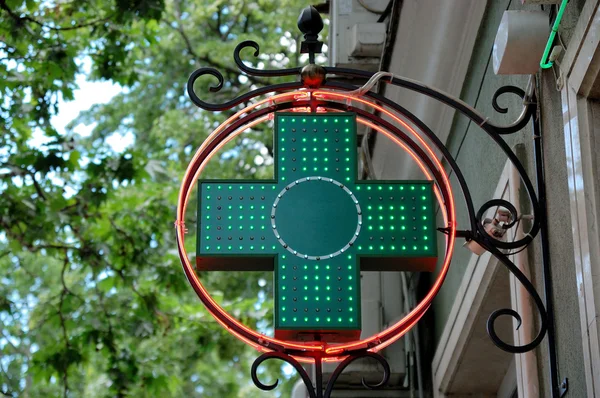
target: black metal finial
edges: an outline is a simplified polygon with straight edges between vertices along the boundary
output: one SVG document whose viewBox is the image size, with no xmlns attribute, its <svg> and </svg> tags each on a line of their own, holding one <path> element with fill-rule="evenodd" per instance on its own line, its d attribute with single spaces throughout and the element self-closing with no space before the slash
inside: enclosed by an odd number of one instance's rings
<svg viewBox="0 0 600 398">
<path fill-rule="evenodd" d="M 323 28 L 324 24 L 320 15 L 314 6 L 309 6 L 303 9 L 298 19 L 297 25 L 301 32 L 304 33 L 304 42 L 302 40 L 300 52 L 309 54 L 309 63 L 314 64 L 315 62 L 315 53 L 321 53 L 322 51 L 323 42 L 318 40 L 318 35 Z"/>
</svg>

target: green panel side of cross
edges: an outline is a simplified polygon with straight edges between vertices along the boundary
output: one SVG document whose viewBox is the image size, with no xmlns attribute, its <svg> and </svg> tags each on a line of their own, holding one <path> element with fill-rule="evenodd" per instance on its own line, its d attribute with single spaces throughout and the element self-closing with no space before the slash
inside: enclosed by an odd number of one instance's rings
<svg viewBox="0 0 600 398">
<path fill-rule="evenodd" d="M 357 182 L 356 119 L 352 113 L 277 113 L 275 120 L 275 179 L 271 181 L 238 182 L 232 181 L 201 181 L 199 192 L 198 266 L 202 269 L 219 269 L 219 264 L 225 264 L 224 268 L 239 270 L 275 269 L 275 321 L 276 337 L 294 339 L 314 339 L 318 333 L 321 340 L 338 341 L 357 338 L 360 333 L 360 269 L 399 269 L 430 270 L 436 259 L 435 228 L 432 183 L 427 181 L 391 182 Z"/>
</svg>

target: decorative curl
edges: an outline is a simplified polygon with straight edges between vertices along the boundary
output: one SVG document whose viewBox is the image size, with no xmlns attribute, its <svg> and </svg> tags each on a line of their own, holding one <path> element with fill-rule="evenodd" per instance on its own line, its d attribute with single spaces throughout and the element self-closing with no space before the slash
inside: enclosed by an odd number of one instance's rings
<svg viewBox="0 0 600 398">
<path fill-rule="evenodd" d="M 294 75 L 299 75 L 301 70 L 299 67 L 295 68 L 272 70 L 263 70 L 250 67 L 244 64 L 240 56 L 241 51 L 246 48 L 252 48 L 255 50 L 253 56 L 257 58 L 260 53 L 260 48 L 257 42 L 251 40 L 247 40 L 238 44 L 234 50 L 234 60 L 239 69 L 246 74 L 253 76 L 270 77 Z"/>
<path fill-rule="evenodd" d="M 482 124 L 482 129 L 486 125 L 492 128 L 497 133 L 502 135 L 505 134 L 510 134 L 521 130 L 529 121 L 535 110 L 535 104 L 525 102 L 520 115 L 514 122 L 506 126 L 498 126 L 486 121 Z M 526 99 L 526 95 L 525 91 L 518 87 L 514 86 L 501 86 L 494 94 L 492 100 L 492 106 L 497 113 L 505 114 L 509 111 L 507 107 L 503 107 L 498 104 L 498 99 L 502 94 L 510 93 L 515 94 L 525 101 Z"/>
<path fill-rule="evenodd" d="M 340 363 L 332 374 L 327 384 L 327 385 L 324 397 L 330 397 L 335 383 L 346 367 L 356 360 L 364 358 L 373 358 L 383 366 L 384 373 L 381 381 L 376 384 L 368 384 L 363 377 L 361 381 L 364 387 L 368 389 L 377 389 L 382 387 L 388 383 L 391 374 L 390 367 L 386 359 L 382 356 L 380 354 L 367 351 L 351 356 Z"/>
<path fill-rule="evenodd" d="M 294 367 L 302 379 L 307 388 L 310 398 L 317 398 L 310 377 L 302 365 L 291 356 L 281 352 L 272 351 L 274 352 L 268 352 L 261 355 L 253 362 L 251 369 L 251 374 L 252 380 L 257 387 L 262 390 L 267 391 L 274 390 L 277 386 L 280 380 L 276 380 L 273 384 L 265 384 L 260 381 L 257 375 L 257 369 L 263 362 L 269 359 L 278 359 L 288 363 Z"/>
<path fill-rule="evenodd" d="M 217 92 L 221 90 L 224 82 L 224 77 L 219 71 L 213 68 L 203 67 L 193 72 L 188 79 L 187 88 L 188 94 L 193 103 L 200 108 L 211 111 L 222 111 L 227 110 L 250 100 L 253 98 L 274 92 L 278 92 L 297 89 L 302 87 L 302 82 L 295 82 L 283 83 L 262 87 L 244 94 L 231 100 L 221 104 L 209 103 L 204 101 L 199 98 L 194 89 L 194 84 L 199 77 L 206 75 L 215 76 L 218 80 L 218 85 L 209 87 L 209 92 Z"/>
<path fill-rule="evenodd" d="M 485 214 L 490 208 L 497 207 L 501 207 L 506 209 L 510 212 L 512 220 L 511 222 L 504 225 L 502 229 L 511 229 L 517 222 L 519 215 L 514 205 L 503 199 L 492 199 L 482 205 L 476 215 L 478 232 L 482 235 L 489 239 L 492 244 L 496 247 L 504 249 L 516 249 L 525 247 L 531 243 L 533 239 L 531 232 L 521 239 L 510 242 L 502 241 L 488 234 L 483 224 Z M 531 230 L 537 231 L 537 225 L 539 222 L 534 219 L 534 224 Z"/>
<path fill-rule="evenodd" d="M 516 329 L 518 330 L 522 322 L 522 318 L 517 312 L 512 309 L 506 308 L 494 311 L 489 317 L 487 321 L 487 331 L 490 338 L 497 347 L 507 352 L 514 353 L 523 353 L 534 349 L 541 343 L 545 336 L 548 326 L 548 315 L 542 300 L 533 285 L 529 280 L 519 269 L 516 265 L 509 260 L 507 256 L 500 251 L 486 240 L 478 240 L 477 242 L 494 256 L 517 278 L 534 300 L 540 316 L 540 329 L 534 339 L 528 344 L 517 346 L 504 342 L 498 335 L 495 330 L 495 322 L 500 316 L 507 315 L 511 316 L 516 319 L 518 324 Z"/>
</svg>

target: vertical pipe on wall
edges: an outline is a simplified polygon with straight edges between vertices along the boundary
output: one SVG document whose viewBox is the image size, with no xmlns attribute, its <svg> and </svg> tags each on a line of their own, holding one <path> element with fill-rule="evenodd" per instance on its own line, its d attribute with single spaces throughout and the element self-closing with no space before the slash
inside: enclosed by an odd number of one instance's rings
<svg viewBox="0 0 600 398">
<path fill-rule="evenodd" d="M 542 139 L 539 116 L 539 103 L 538 105 L 538 112 L 532 119 L 533 128 L 534 150 L 534 157 L 536 172 L 536 181 L 541 218 L 540 227 L 540 234 L 542 254 L 542 275 L 544 286 L 544 295 L 548 320 L 547 331 L 551 390 L 553 398 L 559 398 L 561 395 L 559 391 L 559 383 L 557 363 L 554 319 L 553 298 L 553 292 L 551 272 L 551 267 L 549 247 L 547 216 L 547 206 L 544 165 Z M 531 101 L 538 101 L 535 90 Z"/>
</svg>

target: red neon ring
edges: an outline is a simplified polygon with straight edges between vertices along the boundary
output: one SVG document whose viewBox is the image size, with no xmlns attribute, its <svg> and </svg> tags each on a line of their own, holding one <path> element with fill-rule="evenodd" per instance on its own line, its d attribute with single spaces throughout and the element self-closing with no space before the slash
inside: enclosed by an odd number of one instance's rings
<svg viewBox="0 0 600 398">
<path fill-rule="evenodd" d="M 190 193 L 205 165 L 223 145 L 248 128 L 268 119 L 267 115 L 240 127 L 227 137 L 222 138 L 218 144 L 203 160 L 194 174 L 193 179 L 189 182 L 189 174 L 204 153 L 208 144 L 233 120 L 262 104 L 279 100 L 283 102 L 290 98 L 294 100 L 307 98 L 308 91 L 297 91 L 273 96 L 258 102 L 240 111 L 220 126 L 208 137 L 197 151 L 189 165 L 183 180 L 178 202 L 178 220 L 176 225 L 178 249 L 184 270 L 188 279 L 205 305 L 212 302 L 215 312 L 208 310 L 214 318 L 231 333 L 246 343 L 262 351 L 270 351 L 279 347 L 294 353 L 301 360 L 306 356 L 313 357 L 312 353 L 320 352 L 326 356 L 325 361 L 338 361 L 351 352 L 367 348 L 375 352 L 394 342 L 409 330 L 423 315 L 438 292 L 447 273 L 454 246 L 455 234 L 455 212 L 452 192 L 449 180 L 441 164 L 431 149 L 422 139 L 415 130 L 395 115 L 384 108 L 365 100 L 340 93 L 320 90 L 312 93 L 323 97 L 328 96 L 353 101 L 355 100 L 381 111 L 399 123 L 421 142 L 429 153 L 443 178 L 442 182 L 446 187 L 449 194 L 449 205 L 447 210 L 441 198 L 439 190 L 435 191 L 445 222 L 450 227 L 450 233 L 447 237 L 447 247 L 444 263 L 434 284 L 427 296 L 408 314 L 401 320 L 384 331 L 365 339 L 340 345 L 330 346 L 324 343 L 304 344 L 275 339 L 261 334 L 247 327 L 232 317 L 215 302 L 199 280 L 187 256 L 184 246 L 184 237 L 185 229 L 183 218 Z M 381 127 L 359 118 L 361 123 L 366 124 L 387 136 L 409 153 L 415 160 L 426 176 L 431 177 L 422 163 L 397 137 Z M 233 323 L 240 332 L 234 330 L 227 324 L 226 320 Z M 448 209 L 452 222 L 448 222 Z"/>
</svg>

